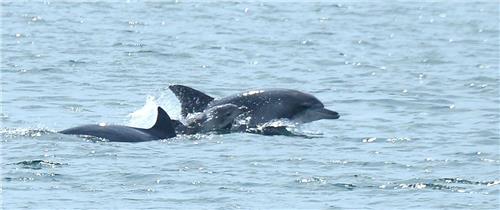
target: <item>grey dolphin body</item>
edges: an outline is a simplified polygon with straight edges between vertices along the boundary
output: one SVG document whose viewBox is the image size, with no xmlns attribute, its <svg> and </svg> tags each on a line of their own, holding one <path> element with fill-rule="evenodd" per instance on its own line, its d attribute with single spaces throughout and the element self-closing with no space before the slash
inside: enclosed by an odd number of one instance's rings
<svg viewBox="0 0 500 210">
<path fill-rule="evenodd" d="M 247 111 L 243 114 L 250 119 L 246 127 L 255 127 L 260 124 L 268 122 L 275 119 L 288 119 L 296 122 L 305 123 L 323 119 L 338 119 L 340 114 L 325 108 L 322 102 L 312 95 L 295 90 L 289 89 L 269 89 L 253 90 L 240 93 L 219 99 L 215 99 L 199 91 L 189 87 L 181 85 L 172 85 L 168 87 L 176 96 L 180 100 L 181 106 L 181 114 L 185 116 L 190 113 L 197 112 L 201 112 L 212 107 L 224 104 L 233 104 L 240 107 L 246 107 Z"/>
<path fill-rule="evenodd" d="M 85 125 L 67 129 L 59 132 L 60 133 L 64 134 L 81 135 L 85 135 L 97 137 L 104 138 L 110 141 L 117 142 L 139 142 L 171 138 L 176 136 L 174 125 L 173 126 L 172 121 L 166 112 L 160 107 L 158 107 L 158 114 L 156 122 L 151 128 L 147 129 L 131 127 L 127 126 L 115 125 L 107 125 L 103 126 L 99 125 Z"/>
<path fill-rule="evenodd" d="M 181 134 L 190 134 L 222 131 L 231 126 L 237 116 L 238 116 L 246 110 L 237 106 L 233 104 L 224 104 L 209 108 L 199 113 L 195 113 L 186 117 L 185 124 L 173 119 L 173 122 L 176 126 L 176 133 Z"/>
</svg>

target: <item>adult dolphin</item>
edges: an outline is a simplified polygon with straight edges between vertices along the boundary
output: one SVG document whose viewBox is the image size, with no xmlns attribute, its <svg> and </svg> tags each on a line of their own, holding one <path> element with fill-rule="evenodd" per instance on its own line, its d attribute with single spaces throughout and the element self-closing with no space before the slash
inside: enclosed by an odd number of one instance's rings
<svg viewBox="0 0 500 210">
<path fill-rule="evenodd" d="M 155 124 L 151 128 L 147 129 L 126 126 L 116 125 L 85 125 L 67 129 L 59 132 L 60 133 L 64 134 L 81 135 L 85 135 L 103 138 L 115 142 L 139 142 L 171 138 L 176 136 L 175 128 L 168 114 L 160 107 L 158 107 L 158 113 L 157 118 Z"/>
<path fill-rule="evenodd" d="M 260 124 L 268 122 L 275 119 L 288 119 L 296 122 L 305 123 L 323 119 L 338 119 L 340 115 L 336 112 L 325 108 L 323 103 L 310 94 L 290 89 L 262 89 L 243 92 L 219 99 L 215 99 L 202 92 L 186 86 L 180 85 L 170 85 L 169 89 L 174 93 L 181 103 L 181 112 L 182 116 L 186 116 L 190 113 L 201 112 L 205 109 L 224 104 L 233 104 L 242 107 L 246 107 L 247 111 L 243 114 L 250 118 L 246 127 L 255 127 Z"/>
</svg>

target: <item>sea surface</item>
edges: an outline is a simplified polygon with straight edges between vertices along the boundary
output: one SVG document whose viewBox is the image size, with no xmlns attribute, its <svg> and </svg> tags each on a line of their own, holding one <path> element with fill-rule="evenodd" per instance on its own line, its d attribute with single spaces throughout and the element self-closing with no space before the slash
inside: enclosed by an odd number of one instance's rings
<svg viewBox="0 0 500 210">
<path fill-rule="evenodd" d="M 289 2 L 149 1 L 3 1 L 1 5 L 1 208 L 6 209 L 367 209 L 498 209 L 500 205 L 500 128 L 499 1 L 395 2 L 391 1 Z M 122 143 L 90 140 L 56 133 L 63 129 L 89 123 L 105 123 L 147 127 L 153 125 L 156 115 L 156 106 L 163 106 L 173 118 L 179 118 L 180 104 L 167 87 L 172 84 L 188 85 L 217 98 L 248 90 L 267 88 L 291 88 L 313 94 L 341 116 L 339 120 L 321 120 L 292 128 L 308 137 L 270 136 L 242 133 L 183 136 L 165 140 L 139 143 Z"/>
</svg>

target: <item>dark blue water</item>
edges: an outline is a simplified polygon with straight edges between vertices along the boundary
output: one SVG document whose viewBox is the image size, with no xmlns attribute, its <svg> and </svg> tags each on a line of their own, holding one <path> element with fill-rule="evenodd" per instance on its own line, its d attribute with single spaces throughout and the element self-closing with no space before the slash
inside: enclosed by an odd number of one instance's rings
<svg viewBox="0 0 500 210">
<path fill-rule="evenodd" d="M 1 20 L 1 167 L 1 202 L 4 209 L 122 209 L 127 208 L 190 209 L 497 209 L 500 205 L 500 130 L 499 7 L 496 1 L 415 3 L 323 2 L 312 3 L 190 2 L 93 2 L 79 3 L 43 1 L 2 1 Z M 179 102 L 167 88 L 169 84 L 183 84 L 202 90 L 215 97 L 222 97 L 248 89 L 278 87 L 296 89 L 313 94 L 342 116 L 337 120 L 324 120 L 298 126 L 296 130 L 311 137 L 265 136 L 244 133 L 183 136 L 168 140 L 136 143 L 97 142 L 82 138 L 57 134 L 59 130 L 83 124 L 102 122 L 147 127 L 154 123 L 156 106 L 161 105 L 174 117 L 179 117 Z"/>
</svg>

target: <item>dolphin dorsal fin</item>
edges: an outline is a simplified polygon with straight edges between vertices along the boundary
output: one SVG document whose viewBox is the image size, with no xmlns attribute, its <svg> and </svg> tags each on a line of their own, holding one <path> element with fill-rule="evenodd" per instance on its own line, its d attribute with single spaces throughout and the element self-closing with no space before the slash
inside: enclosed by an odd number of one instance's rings
<svg viewBox="0 0 500 210">
<path fill-rule="evenodd" d="M 158 136 L 161 138 L 171 138 L 176 136 L 175 129 L 174 125 L 172 124 L 171 119 L 167 113 L 160 107 L 158 107 L 158 112 L 157 119 L 154 125 L 150 129 L 162 135 Z"/>
<path fill-rule="evenodd" d="M 180 85 L 172 85 L 168 87 L 176 96 L 179 100 L 181 104 L 181 113 L 183 117 L 186 117 L 188 113 L 202 112 L 210 102 L 214 100 L 214 98 L 209 96 L 202 92 L 186 86 Z"/>
</svg>

